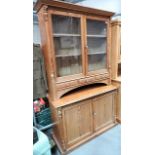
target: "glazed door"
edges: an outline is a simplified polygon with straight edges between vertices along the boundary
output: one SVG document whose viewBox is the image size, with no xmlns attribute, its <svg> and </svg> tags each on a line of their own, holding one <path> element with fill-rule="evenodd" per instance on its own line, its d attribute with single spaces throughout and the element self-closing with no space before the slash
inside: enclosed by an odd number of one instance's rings
<svg viewBox="0 0 155 155">
<path fill-rule="evenodd" d="M 97 131 L 108 125 L 111 125 L 109 124 L 114 123 L 114 95 L 113 93 L 109 93 L 111 94 L 107 94 L 99 96 L 94 98 L 92 102 L 93 102 L 93 106 L 94 120 L 94 130 Z"/>
<path fill-rule="evenodd" d="M 61 77 L 64 79 L 66 75 L 67 77 L 70 76 L 75 75 L 82 74 L 83 70 L 82 65 L 82 50 L 81 31 L 81 16 L 71 14 L 63 13 L 57 12 L 59 13 L 52 14 L 51 16 L 53 41 L 55 61 L 56 71 L 56 77 Z"/>
<path fill-rule="evenodd" d="M 77 105 L 66 108 L 65 107 L 63 111 L 64 123 L 65 137 L 66 137 L 65 139 L 67 147 L 71 146 L 79 141 L 92 134 L 93 130 L 93 128 L 92 123 L 93 125 L 92 116 L 92 107 L 91 100 L 85 100 L 87 101 L 82 101 L 78 103 L 76 103 Z"/>
<path fill-rule="evenodd" d="M 107 71 L 107 26 L 106 22 L 102 19 L 102 20 L 90 18 L 87 18 L 86 21 L 86 38 L 87 56 L 87 64 L 88 64 L 87 68 L 87 72 L 91 74 L 99 72 L 103 73 Z"/>
</svg>

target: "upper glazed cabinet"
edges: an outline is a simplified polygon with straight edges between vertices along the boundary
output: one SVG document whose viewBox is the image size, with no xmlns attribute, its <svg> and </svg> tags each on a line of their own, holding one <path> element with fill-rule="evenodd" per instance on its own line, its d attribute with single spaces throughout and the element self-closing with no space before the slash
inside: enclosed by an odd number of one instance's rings
<svg viewBox="0 0 155 155">
<path fill-rule="evenodd" d="M 107 49 L 106 51 L 107 45 L 106 46 L 107 38 L 107 26 L 104 20 L 87 19 L 83 19 L 82 15 L 81 17 L 77 17 L 77 15 L 68 16 L 63 13 L 61 15 L 53 14 L 51 15 L 52 27 L 52 33 L 53 35 L 52 40 L 54 40 L 54 48 L 56 64 L 56 72 L 57 72 L 56 76 L 57 78 L 66 76 L 75 75 L 79 75 L 84 76 L 89 74 L 89 72 L 94 72 L 101 70 L 100 73 L 104 73 L 107 72 Z M 81 26 L 82 20 L 86 23 L 86 27 Z"/>
<path fill-rule="evenodd" d="M 41 33 L 41 42 L 45 60 L 47 72 L 49 86 L 50 95 L 53 100 L 57 99 L 65 93 L 77 87 L 98 82 L 102 82 L 110 85 L 110 46 L 109 44 L 110 42 L 109 38 L 110 34 L 110 18 L 113 14 L 113 13 L 80 6 L 53 0 L 39 0 L 34 7 L 38 13 L 39 24 Z"/>
</svg>

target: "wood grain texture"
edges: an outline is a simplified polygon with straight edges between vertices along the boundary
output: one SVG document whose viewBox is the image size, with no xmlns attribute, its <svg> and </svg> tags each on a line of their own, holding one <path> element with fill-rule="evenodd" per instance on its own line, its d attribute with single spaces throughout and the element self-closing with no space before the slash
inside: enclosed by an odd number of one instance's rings
<svg viewBox="0 0 155 155">
<path fill-rule="evenodd" d="M 50 95 L 51 93 L 51 96 L 52 100 L 55 93 L 55 83 L 53 83 L 53 78 L 51 78 L 51 74 L 52 75 L 54 76 L 53 69 L 53 65 L 52 56 L 50 52 L 49 53 L 51 46 L 51 41 L 49 37 L 50 33 L 48 25 L 49 25 L 49 21 L 47 20 L 49 20 L 47 11 L 47 7 L 45 5 L 44 8 L 43 6 L 38 14 L 38 18 L 40 30 L 41 38 L 41 48 L 43 53 L 45 65 L 45 68 L 47 73 L 48 89 Z"/>
<path fill-rule="evenodd" d="M 82 28 L 83 26 L 84 28 L 85 24 L 84 16 L 81 16 L 81 46 L 82 56 L 82 72 L 85 77 L 86 75 L 86 63 L 85 56 L 86 58 L 85 53 L 85 30 L 86 29 Z"/>
<path fill-rule="evenodd" d="M 117 20 L 116 21 L 112 21 L 111 24 L 111 68 L 112 72 L 111 76 L 112 74 L 111 78 L 114 79 L 118 77 L 118 65 L 120 62 L 121 56 L 120 51 L 121 53 L 121 31 L 120 33 L 121 27 L 121 22 Z"/>
<path fill-rule="evenodd" d="M 38 12 L 43 5 L 46 5 L 51 7 L 55 7 L 62 8 L 66 10 L 73 10 L 79 12 L 88 13 L 92 15 L 103 16 L 110 17 L 115 14 L 112 12 L 101 10 L 88 7 L 85 7 L 77 5 L 71 3 L 63 2 L 55 0 L 38 0 L 34 7 L 34 11 L 35 10 Z"/>
<path fill-rule="evenodd" d="M 117 88 L 116 104 L 116 109 L 115 107 L 116 111 L 116 118 L 117 122 L 121 123 L 121 83 L 120 78 L 119 78 L 112 80 L 112 84 L 116 86 Z"/>
<path fill-rule="evenodd" d="M 93 130 L 93 126 L 92 122 L 93 124 L 92 109 L 91 100 L 85 100 L 84 102 L 83 100 L 80 106 L 80 110 L 79 114 L 81 115 L 79 115 L 80 119 L 80 135 L 81 139 L 83 139 L 87 137 L 92 134 Z"/>
<path fill-rule="evenodd" d="M 94 126 L 94 130 L 97 131 L 112 123 L 113 121 L 114 123 L 114 106 L 113 108 L 114 103 L 113 98 L 114 96 L 110 94 L 105 94 L 107 95 L 102 95 L 95 98 L 93 100 L 94 117 L 95 122 Z"/>
<path fill-rule="evenodd" d="M 77 77 L 71 80 L 71 79 L 64 82 L 57 82 L 56 84 L 64 86 L 65 88 L 69 87 L 70 89 L 73 85 L 73 87 L 77 85 L 76 84 L 79 86 L 90 84 L 92 84 L 96 82 L 99 82 L 104 80 L 109 79 L 109 74 L 107 73 L 103 74 L 100 74 L 88 76 L 83 77 L 79 78 Z M 60 88 L 63 89 L 63 87 Z"/>
<path fill-rule="evenodd" d="M 91 98 L 91 97 L 99 95 L 105 93 L 107 93 L 116 89 L 117 89 L 117 87 L 112 85 L 110 85 L 108 86 L 90 87 L 82 89 L 78 91 L 73 92 L 69 95 L 67 95 L 63 97 L 62 98 L 57 100 L 53 102 L 52 103 L 55 108 L 56 108 L 68 105 L 74 103 L 81 101 L 85 99 Z"/>
<path fill-rule="evenodd" d="M 92 133 L 92 112 L 91 105 L 89 100 L 79 103 L 72 106 L 67 107 L 62 110 L 63 114 L 64 122 L 65 131 L 64 129 L 66 140 L 66 146 L 69 147 L 78 142 L 82 139 L 88 136 Z"/>
<path fill-rule="evenodd" d="M 59 147 L 61 147 L 62 152 L 65 153 L 71 150 L 85 142 L 90 139 L 103 132 L 116 124 L 115 117 L 115 107 L 116 101 L 115 99 L 116 95 L 116 91 L 113 86 L 113 90 L 107 92 L 102 90 L 102 94 L 95 96 L 92 91 L 92 95 L 91 98 L 86 98 L 80 101 L 69 104 L 61 107 L 62 115 L 62 121 L 57 126 L 62 125 L 61 127 L 61 131 L 56 128 L 53 129 L 54 138 L 56 138 L 56 143 L 58 143 Z M 61 136 L 58 136 L 60 131 L 63 136 L 62 135 L 60 140 L 59 138 Z M 75 97 L 72 93 L 68 96 Z M 53 106 L 54 109 L 59 109 L 60 107 L 58 108 Z M 62 147 L 62 142 L 64 142 L 64 147 Z M 85 94 L 83 93 L 85 92 L 81 93 L 81 96 Z M 86 90 L 84 91 L 88 92 L 90 91 Z M 95 88 L 94 91 L 96 90 Z"/>
<path fill-rule="evenodd" d="M 57 96 L 59 100 L 63 95 L 64 95 L 69 92 L 77 88 L 86 86 L 92 84 L 97 84 L 98 83 L 103 84 L 110 85 L 111 81 L 110 79 L 98 79 L 94 81 L 92 79 L 90 82 L 90 79 L 88 83 L 87 80 L 82 80 L 84 79 L 80 80 L 81 81 L 77 84 L 79 85 L 70 85 L 69 89 L 67 86 L 66 89 L 63 89 L 64 87 L 57 92 Z"/>
<path fill-rule="evenodd" d="M 112 12 L 104 11 L 62 2 L 54 0 L 38 0 L 34 8 L 37 11 L 39 19 L 39 24 L 41 35 L 41 45 L 44 57 L 48 80 L 49 91 L 48 96 L 52 113 L 52 120 L 57 123 L 53 128 L 53 137 L 62 154 L 65 154 L 83 143 L 96 136 L 115 125 L 118 117 L 116 107 L 117 86 L 111 85 L 111 67 L 110 69 L 111 61 L 111 41 L 110 18 L 113 14 Z M 101 47 L 106 47 L 104 51 L 107 53 L 106 60 L 107 60 L 103 67 L 102 66 L 92 71 L 88 71 L 88 58 L 90 54 L 101 54 L 94 45 L 93 52 L 89 54 L 88 41 L 88 37 L 93 38 L 106 39 L 107 45 L 103 43 Z M 69 73 L 63 73 L 64 76 L 60 77 L 59 64 L 56 59 L 63 57 L 65 60 L 64 66 L 62 64 L 62 69 L 65 65 L 74 66 L 73 60 L 65 58 L 70 56 L 79 57 L 79 48 L 81 48 L 82 64 L 82 71 L 76 72 L 73 74 L 69 75 L 70 71 L 72 73 L 71 69 L 68 67 L 70 69 Z M 101 34 L 96 29 L 97 34 L 87 34 L 87 19 L 92 19 L 96 21 L 93 23 L 102 23 L 101 25 L 102 29 L 107 29 L 106 36 L 101 32 Z M 54 24 L 53 20 L 59 19 L 59 25 L 61 25 L 62 17 L 64 21 L 66 19 L 76 20 L 80 28 L 75 29 L 75 23 L 69 31 L 59 28 Z M 71 46 L 66 46 L 66 42 L 63 44 L 64 40 L 59 38 L 67 37 L 68 39 L 71 37 L 82 37 L 78 44 L 74 44 L 75 48 Z M 69 48 L 68 53 L 62 53 Z M 59 48 L 62 43 L 65 47 Z M 75 53 L 69 52 L 75 49 Z M 77 45 L 81 43 L 81 47 Z M 55 43 L 55 38 L 58 40 Z M 106 22 L 106 28 L 104 27 Z"/>
<path fill-rule="evenodd" d="M 77 105 L 73 105 L 75 106 L 71 106 L 67 108 L 63 109 L 64 122 L 65 132 L 64 130 L 66 137 L 65 135 L 66 139 L 66 142 L 65 142 L 67 146 L 68 147 L 76 142 L 80 139 L 80 130 L 79 121 L 80 123 L 79 114 L 79 106 Z"/>
<path fill-rule="evenodd" d="M 109 40 L 110 34 L 109 35 L 110 20 L 109 22 L 110 17 L 100 16 L 84 15 L 81 10 L 78 10 L 82 12 L 75 13 L 72 9 L 68 10 L 60 10 L 61 6 L 57 7 L 53 6 L 52 8 L 48 7 L 48 3 L 47 5 L 42 5 L 38 12 L 40 26 L 41 38 L 41 42 L 45 61 L 48 80 L 49 90 L 49 96 L 50 94 L 52 100 L 54 101 L 58 99 L 64 94 L 72 89 L 78 88 L 80 86 L 88 85 L 88 84 L 105 81 L 106 84 L 110 84 L 110 71 L 109 67 L 110 57 L 109 58 L 110 48 Z M 77 74 L 75 74 L 59 77 L 57 75 L 59 71 L 58 68 L 56 61 L 56 54 L 54 41 L 55 35 L 53 31 L 52 16 L 54 15 L 58 15 L 70 17 L 75 17 L 80 19 L 81 37 L 82 68 L 82 72 Z M 91 19 L 101 21 L 105 21 L 107 24 L 107 32 L 108 36 L 107 37 L 107 68 L 104 68 L 99 70 L 91 71 L 88 72 L 88 54 L 87 41 L 86 30 L 87 32 L 86 19 Z M 67 65 L 70 62 L 66 60 Z"/>
<path fill-rule="evenodd" d="M 116 118 L 117 122 L 121 123 L 121 76 L 119 76 L 118 69 L 119 65 L 121 62 L 121 21 L 117 20 L 111 22 L 111 39 L 112 37 L 111 44 L 111 59 L 112 75 L 111 73 L 112 77 L 111 76 L 112 80 L 112 84 L 116 86 L 117 86 L 117 90 L 116 105 Z"/>
</svg>

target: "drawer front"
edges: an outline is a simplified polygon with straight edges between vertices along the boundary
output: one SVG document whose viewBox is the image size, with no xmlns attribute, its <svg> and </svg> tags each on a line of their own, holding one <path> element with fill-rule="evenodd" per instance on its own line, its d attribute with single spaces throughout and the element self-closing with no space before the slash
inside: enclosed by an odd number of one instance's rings
<svg viewBox="0 0 155 155">
<path fill-rule="evenodd" d="M 109 76 L 108 74 L 103 75 L 103 74 L 94 76 L 91 77 L 87 77 L 79 79 L 74 80 L 61 83 L 57 83 L 56 86 L 58 91 L 61 90 L 68 88 L 71 88 L 76 87 L 74 88 L 81 86 L 91 84 L 97 82 L 101 82 L 106 79 L 110 77 Z"/>
</svg>

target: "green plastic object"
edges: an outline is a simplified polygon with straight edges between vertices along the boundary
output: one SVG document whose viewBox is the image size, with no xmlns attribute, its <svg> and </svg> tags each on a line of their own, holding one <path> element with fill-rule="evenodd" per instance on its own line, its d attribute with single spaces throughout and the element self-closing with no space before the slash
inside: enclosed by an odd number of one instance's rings
<svg viewBox="0 0 155 155">
<path fill-rule="evenodd" d="M 37 124 L 42 125 L 40 126 L 45 126 L 51 124 L 52 123 L 51 118 L 51 112 L 49 108 L 47 108 L 45 109 L 40 112 L 36 114 L 36 118 Z"/>
</svg>

